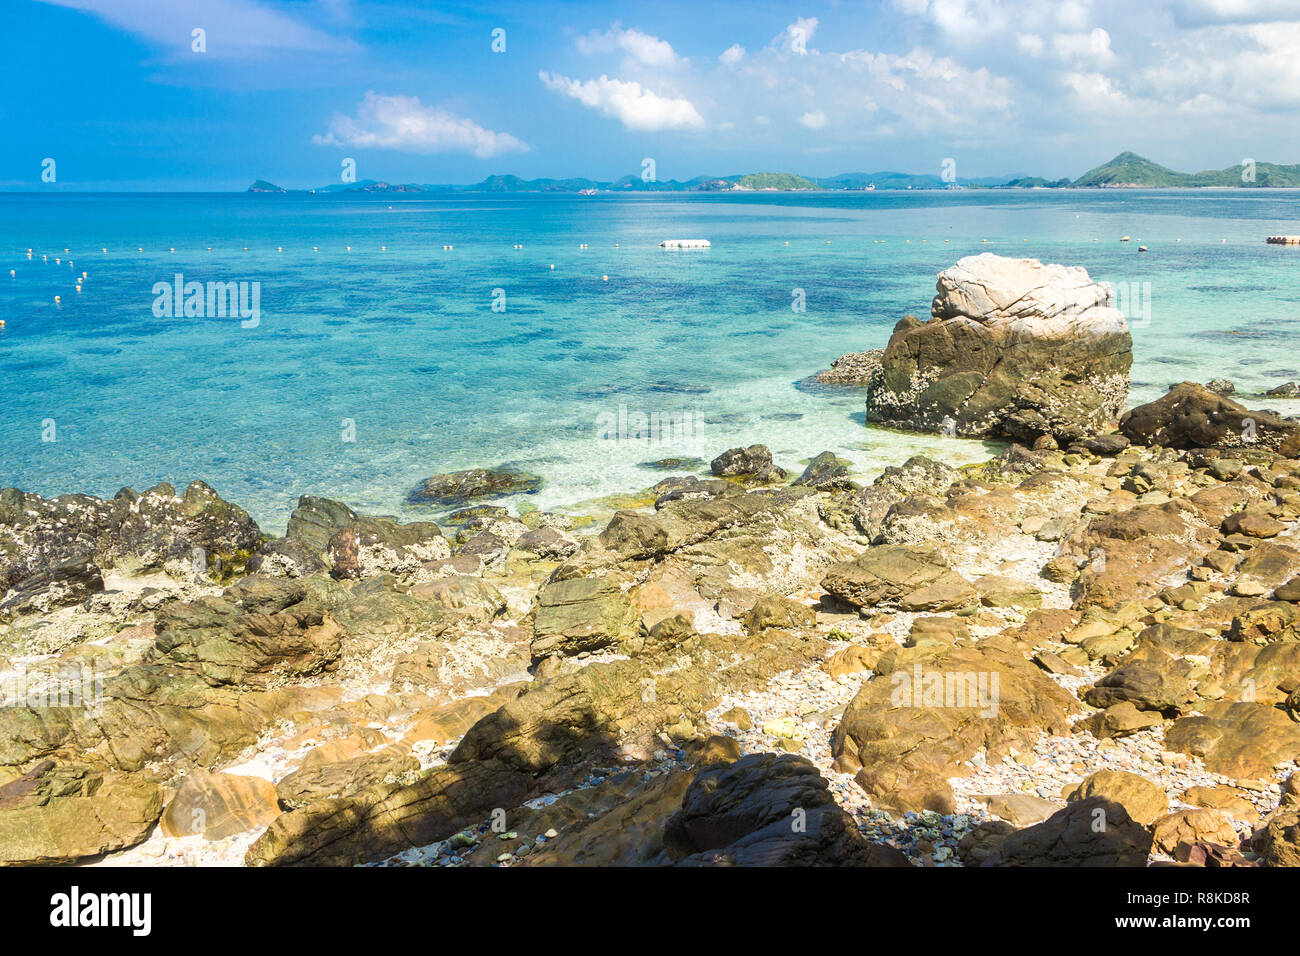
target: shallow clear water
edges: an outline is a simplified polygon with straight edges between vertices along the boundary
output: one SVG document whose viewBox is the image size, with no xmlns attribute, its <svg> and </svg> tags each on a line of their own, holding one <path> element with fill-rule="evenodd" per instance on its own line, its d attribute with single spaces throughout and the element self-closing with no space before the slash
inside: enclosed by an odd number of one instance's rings
<svg viewBox="0 0 1300 956">
<path fill-rule="evenodd" d="M 1135 324 L 1134 401 L 1149 400 L 1175 381 L 1225 376 L 1247 393 L 1300 377 L 1300 247 L 1266 246 L 1265 235 L 1300 231 L 1300 191 L 1114 191 L 761 194 L 757 195 L 329 197 L 237 195 L 0 195 L 0 466 L 0 482 L 49 495 L 74 490 L 109 496 L 121 487 L 203 478 L 278 533 L 299 493 L 327 494 L 367 511 L 412 516 L 405 496 L 420 479 L 435 472 L 508 463 L 543 476 L 547 485 L 529 501 L 547 508 L 645 487 L 662 477 L 640 463 L 681 453 L 707 459 L 729 446 L 762 441 L 788 469 L 826 448 L 852 460 L 863 478 L 918 451 L 962 462 L 985 454 L 983 445 L 865 428 L 861 393 L 798 385 L 842 353 L 883 345 L 901 315 L 927 313 L 936 273 L 965 255 L 987 251 L 1086 266 L 1092 276 L 1148 292 L 1150 308 Z M 244 329 L 238 318 L 155 317 L 153 286 L 180 272 L 187 281 L 260 282 L 260 324 Z M 628 415 L 671 415 L 677 426 L 666 442 L 604 435 L 623 406 Z M 661 251 L 660 239 L 710 238 L 711 250 Z M 791 309 L 796 289 L 804 290 L 806 312 Z M 504 311 L 492 311 L 496 289 L 504 290 Z"/>
</svg>

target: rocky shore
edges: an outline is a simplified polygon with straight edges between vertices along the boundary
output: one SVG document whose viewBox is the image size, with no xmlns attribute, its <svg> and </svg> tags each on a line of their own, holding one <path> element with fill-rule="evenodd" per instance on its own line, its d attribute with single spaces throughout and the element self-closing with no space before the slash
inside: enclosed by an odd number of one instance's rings
<svg viewBox="0 0 1300 956">
<path fill-rule="evenodd" d="M 538 478 L 485 469 L 430 477 L 416 494 L 459 509 L 440 521 L 404 523 L 305 495 L 278 538 L 202 482 L 101 498 L 0 493 L 0 861 L 22 863 L 523 866 L 569 865 L 1292 866 L 1300 857 L 1300 425 L 1189 382 L 1127 413 L 1128 329 L 1082 270 L 976 256 L 942 275 L 930 322 L 904 320 L 885 350 L 838 363 L 840 383 L 864 384 L 870 421 L 1008 439 L 995 458 L 959 469 L 916 457 L 864 482 L 815 445 L 805 463 L 776 462 L 762 445 L 722 450 L 706 470 L 668 476 L 606 522 L 553 512 L 511 513 L 498 496 L 537 487 Z"/>
</svg>

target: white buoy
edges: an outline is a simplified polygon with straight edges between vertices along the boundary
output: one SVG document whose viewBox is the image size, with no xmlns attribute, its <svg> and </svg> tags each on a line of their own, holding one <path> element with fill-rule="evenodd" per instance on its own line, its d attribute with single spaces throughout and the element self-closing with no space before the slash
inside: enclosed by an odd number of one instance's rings
<svg viewBox="0 0 1300 956">
<path fill-rule="evenodd" d="M 553 271 L 555 268 L 554 264 L 550 264 L 549 268 Z"/>
<path fill-rule="evenodd" d="M 101 249 L 102 253 L 106 253 L 108 248 L 104 247 Z"/>
<path fill-rule="evenodd" d="M 56 304 L 60 302 L 61 301 L 60 296 L 56 295 L 55 294 L 54 299 L 54 300 Z"/>
<path fill-rule="evenodd" d="M 602 275 L 602 281 L 603 281 L 607 282 L 609 278 L 608 275 Z"/>
<path fill-rule="evenodd" d="M 15 277 L 17 275 L 16 274 L 15 270 L 11 269 L 10 273 L 11 277 Z"/>
</svg>

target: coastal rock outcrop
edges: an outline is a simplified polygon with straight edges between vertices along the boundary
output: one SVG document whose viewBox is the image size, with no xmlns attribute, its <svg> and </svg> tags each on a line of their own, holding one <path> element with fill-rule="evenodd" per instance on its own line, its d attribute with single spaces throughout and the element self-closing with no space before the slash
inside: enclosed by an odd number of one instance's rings
<svg viewBox="0 0 1300 956">
<path fill-rule="evenodd" d="M 1091 796 L 1069 804 L 1043 822 L 1008 835 L 998 848 L 982 865 L 987 866 L 1146 867 L 1152 844 L 1152 832 L 1132 819 L 1122 805 L 1098 796 Z"/>
<path fill-rule="evenodd" d="M 985 254 L 965 258 L 939 275 L 929 321 L 906 317 L 895 327 L 867 396 L 868 421 L 918 431 L 944 431 L 971 437 L 1007 437 L 1030 444 L 1044 435 L 1064 445 L 1091 435 L 1117 416 L 1126 402 L 1133 345 L 1123 313 L 1112 307 L 1110 286 L 1092 282 L 1084 269 Z"/>
<path fill-rule="evenodd" d="M 729 765 L 700 772 L 687 790 L 680 810 L 669 819 L 664 832 L 664 846 L 670 858 L 680 866 L 909 866 L 906 856 L 891 847 L 865 842 L 847 813 L 831 798 L 827 782 L 808 759 L 788 754 L 752 753 Z"/>
<path fill-rule="evenodd" d="M 103 589 L 100 571 L 120 567 L 133 573 L 163 569 L 169 562 L 181 561 L 198 572 L 223 579 L 241 571 L 262 539 L 257 525 L 245 510 L 224 500 L 209 486 L 196 480 L 179 496 L 171 485 L 161 484 L 141 494 L 125 488 L 109 501 L 82 494 L 44 498 L 12 488 L 0 490 L 0 617 L 79 603 L 89 594 Z"/>
<path fill-rule="evenodd" d="M 143 839 L 163 811 L 159 785 L 141 775 L 113 773 L 83 766 L 59 765 L 53 760 L 43 760 L 26 773 L 0 787 L 0 862 L 15 864 L 64 864 L 136 844 Z"/>
<path fill-rule="evenodd" d="M 849 353 L 834 360 L 830 368 L 814 375 L 812 380 L 820 384 L 835 385 L 867 386 L 879 372 L 885 349 L 876 348 L 857 353 Z"/>
<path fill-rule="evenodd" d="M 1188 381 L 1174 385 L 1165 396 L 1152 402 L 1135 407 L 1124 414 L 1119 423 L 1121 432 L 1135 443 L 1181 449 L 1224 447 L 1240 448 L 1249 447 L 1277 449 L 1289 441 L 1292 448 L 1299 451 L 1300 423 L 1289 421 L 1270 411 L 1252 410 L 1199 384 Z"/>
<path fill-rule="evenodd" d="M 746 447 L 739 447 L 728 449 L 711 461 L 711 471 L 715 476 L 735 478 L 746 484 L 771 484 L 783 481 L 787 477 L 787 473 L 773 462 L 771 451 L 766 445 L 757 444 Z"/>
</svg>

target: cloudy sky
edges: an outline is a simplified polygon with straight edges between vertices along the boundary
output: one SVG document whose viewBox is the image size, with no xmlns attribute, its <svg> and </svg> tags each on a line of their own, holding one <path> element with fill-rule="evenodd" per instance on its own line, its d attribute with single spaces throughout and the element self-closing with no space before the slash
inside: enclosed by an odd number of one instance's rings
<svg viewBox="0 0 1300 956">
<path fill-rule="evenodd" d="M 1182 171 L 1227 167 L 1247 159 L 1300 163 L 1300 0 L 865 0 L 824 3 L 705 2 L 407 3 L 372 0 L 7 0 L 0 49 L 1 188 L 41 188 L 41 160 L 56 158 L 59 188 L 241 189 L 258 177 L 301 188 L 338 181 L 342 160 L 355 159 L 359 179 L 466 184 L 491 173 L 612 179 L 640 171 L 643 158 L 652 156 L 660 179 L 772 170 L 824 175 L 853 171 L 937 172 L 951 156 L 961 177 L 1018 173 L 1072 177 L 1128 148 Z"/>
</svg>

